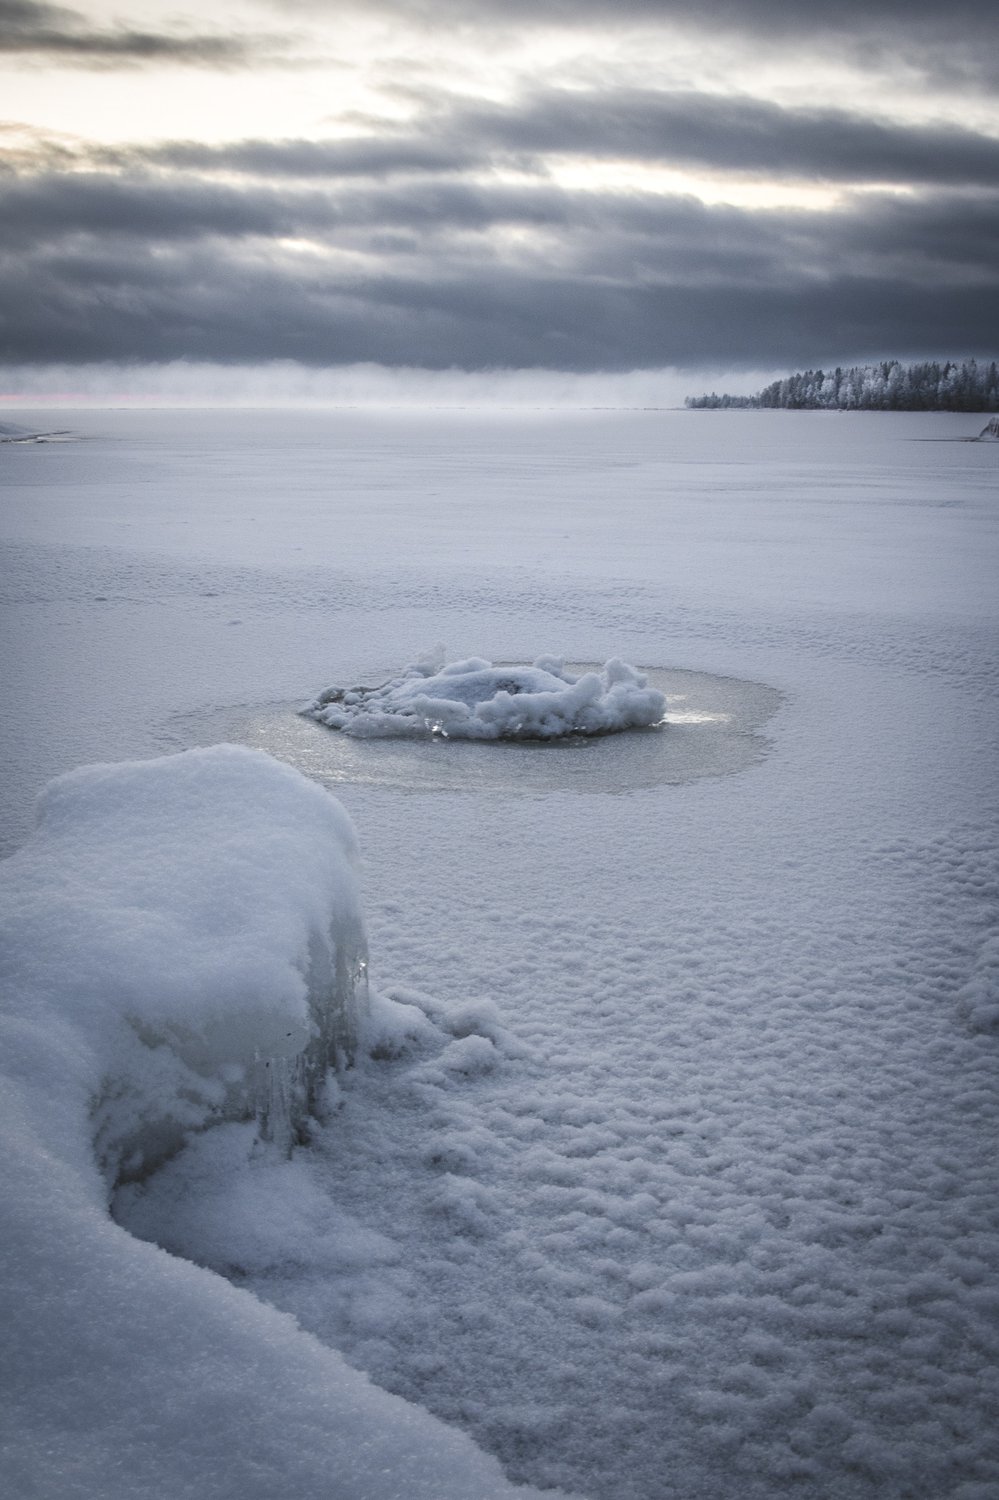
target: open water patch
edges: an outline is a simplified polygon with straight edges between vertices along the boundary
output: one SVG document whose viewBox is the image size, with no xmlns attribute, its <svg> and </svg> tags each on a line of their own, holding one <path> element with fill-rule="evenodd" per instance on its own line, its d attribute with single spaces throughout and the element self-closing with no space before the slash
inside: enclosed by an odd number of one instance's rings
<svg viewBox="0 0 999 1500">
<path fill-rule="evenodd" d="M 264 750 L 331 788 L 349 785 L 380 786 L 406 792 L 569 791 L 606 794 L 733 774 L 761 761 L 772 743 L 761 731 L 783 701 L 780 692 L 764 684 L 676 668 L 642 668 L 650 685 L 666 695 L 664 723 L 602 735 L 572 735 L 553 740 L 367 739 L 343 735 L 299 714 L 300 703 L 283 702 L 212 709 L 173 719 L 170 729 L 191 746 L 228 740 Z M 573 664 L 574 671 L 600 670 L 589 664 Z"/>
<path fill-rule="evenodd" d="M 17 444 L 35 444 L 73 441 L 75 435 L 67 429 L 47 430 L 42 431 L 0 421 L 0 443 Z"/>
</svg>

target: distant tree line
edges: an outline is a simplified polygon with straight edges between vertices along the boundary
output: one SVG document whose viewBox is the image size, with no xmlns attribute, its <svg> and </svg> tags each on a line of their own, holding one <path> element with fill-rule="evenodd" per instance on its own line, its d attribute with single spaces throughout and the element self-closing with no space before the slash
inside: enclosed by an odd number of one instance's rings
<svg viewBox="0 0 999 1500">
<path fill-rule="evenodd" d="M 985 364 L 972 359 L 964 362 L 926 362 L 905 366 L 895 359 L 872 365 L 800 372 L 772 383 L 754 396 L 709 395 L 685 398 L 687 408 L 805 409 L 999 412 L 999 370 L 995 361 Z"/>
</svg>

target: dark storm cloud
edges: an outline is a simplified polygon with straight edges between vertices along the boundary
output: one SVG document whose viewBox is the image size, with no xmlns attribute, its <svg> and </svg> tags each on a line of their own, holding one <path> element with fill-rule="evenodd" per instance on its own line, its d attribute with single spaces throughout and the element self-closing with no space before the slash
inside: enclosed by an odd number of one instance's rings
<svg viewBox="0 0 999 1500">
<path fill-rule="evenodd" d="M 121 266 L 66 262 L 50 276 L 24 282 L 7 319 L 0 358 L 31 361 L 168 360 L 181 358 L 240 363 L 284 358 L 321 366 L 368 361 L 435 368 L 548 368 L 571 370 L 655 368 L 663 365 L 758 364 L 761 349 L 788 367 L 814 363 L 816 350 L 877 358 L 886 350 L 902 356 L 943 348 L 988 353 L 999 335 L 994 316 L 983 324 L 981 292 L 969 287 L 941 285 L 928 305 L 921 287 L 849 275 L 813 289 L 796 285 L 747 289 L 734 286 L 599 286 L 570 279 L 528 282 L 510 273 L 479 280 L 418 283 L 379 277 L 341 287 L 293 283 L 272 266 L 241 267 L 236 277 L 201 261 L 173 267 L 173 274 L 133 279 Z M 31 302 L 43 309 L 38 316 L 26 315 Z"/>
<path fill-rule="evenodd" d="M 119 26 L 109 29 L 94 28 L 81 14 L 69 8 L 24 0 L 0 0 L 0 54 L 14 54 L 87 67 L 128 66 L 155 63 L 170 63 L 219 68 L 248 65 L 258 60 L 265 39 L 242 36 L 155 31 Z"/>
<path fill-rule="evenodd" d="M 658 195 L 566 192 L 544 182 L 491 188 L 460 182 L 351 183 L 321 192 L 294 184 L 235 187 L 180 179 L 89 175 L 0 184 L 0 360 L 16 361 L 191 358 L 233 363 L 284 358 L 317 365 L 368 361 L 429 367 L 615 369 L 711 361 L 798 363 L 836 356 L 916 355 L 936 346 L 957 353 L 992 353 L 999 344 L 999 280 L 994 251 L 999 234 L 999 195 L 858 196 L 837 213 L 751 212 Z M 286 243 L 300 237 L 326 246 L 332 255 L 298 253 Z"/>
<path fill-rule="evenodd" d="M 691 197 L 609 192 L 573 193 L 547 182 L 493 185 L 454 181 L 347 184 L 321 191 L 276 183 L 238 187 L 184 178 L 75 173 L 0 182 L 0 250 L 45 254 L 84 242 L 111 246 L 128 239 L 152 251 L 183 241 L 314 237 L 333 248 L 349 244 L 380 260 L 383 233 L 406 231 L 417 258 L 426 257 L 426 276 L 432 277 L 442 254 L 465 255 L 469 236 L 485 236 L 487 243 L 474 243 L 474 253 L 490 265 L 507 252 L 487 238 L 509 228 L 540 236 L 546 263 L 569 263 L 625 280 L 648 261 L 673 275 L 703 272 L 709 261 L 733 277 L 765 255 L 774 276 L 784 275 L 784 266 L 830 266 L 839 251 L 907 262 L 931 253 L 938 263 L 966 264 L 969 257 L 993 266 L 999 195 L 984 197 L 959 192 L 922 196 L 858 195 L 841 212 L 749 212 L 725 205 L 710 207 Z M 528 265 L 541 259 L 527 241 L 519 253 Z"/>
<path fill-rule="evenodd" d="M 149 246 L 199 238 L 238 239 L 363 231 L 374 234 L 400 227 L 443 238 L 464 231 L 488 231 L 504 224 L 580 226 L 587 221 L 586 209 L 574 210 L 570 196 L 557 190 L 508 187 L 480 188 L 459 182 L 346 189 L 334 194 L 267 187 L 241 188 L 197 181 L 76 173 L 48 178 L 16 179 L 0 184 L 0 248 L 13 251 L 98 240 L 110 245 L 126 236 Z"/>
<path fill-rule="evenodd" d="M 74 173 L 62 177 L 21 179 L 0 186 L 0 246 L 7 250 L 97 239 L 108 244 L 123 237 L 135 238 L 152 247 L 172 241 L 210 235 L 236 238 L 253 234 L 271 236 L 291 233 L 296 222 L 308 217 L 308 204 L 300 201 L 294 216 L 283 211 L 281 196 L 265 190 L 250 194 L 195 181 L 167 185 L 106 175 Z"/>
</svg>

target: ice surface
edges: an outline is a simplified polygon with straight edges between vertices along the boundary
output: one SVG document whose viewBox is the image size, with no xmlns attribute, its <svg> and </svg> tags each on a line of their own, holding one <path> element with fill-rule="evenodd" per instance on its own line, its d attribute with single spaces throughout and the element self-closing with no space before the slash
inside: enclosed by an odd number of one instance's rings
<svg viewBox="0 0 999 1500">
<path fill-rule="evenodd" d="M 600 672 L 588 672 L 578 676 L 566 670 L 564 660 L 548 656 L 537 658 L 532 665 L 495 665 L 479 657 L 446 663 L 441 652 L 404 669 L 402 673 L 377 687 L 328 688 L 301 711 L 330 728 L 362 738 L 425 738 L 431 736 L 473 740 L 553 740 L 575 735 L 596 735 L 662 723 L 666 707 L 665 695 L 648 686 L 645 676 L 616 657 L 608 661 Z"/>
<path fill-rule="evenodd" d="M 591 412 L 565 415 L 94 412 L 63 417 L 87 442 L 2 447 L 4 847 L 24 841 L 39 783 L 78 762 L 158 755 L 248 723 L 263 745 L 284 712 L 297 762 L 330 779 L 360 831 L 378 1032 L 329 1094 L 329 1122 L 289 1160 L 259 1152 L 240 1121 L 198 1135 L 157 1173 L 119 1189 L 115 1223 L 89 1145 L 87 1040 L 64 1020 L 7 1042 L 4 1068 L 4 1420 L 11 1424 L 6 1489 L 45 1500 L 384 1495 L 386 1485 L 420 1497 L 504 1494 L 458 1430 L 500 1458 L 507 1474 L 609 1500 L 988 1500 L 999 1490 L 998 1222 L 993 1143 L 999 1133 L 995 1013 L 999 684 L 995 443 L 968 443 L 968 417 L 875 414 Z M 709 682 L 768 683 L 782 695 L 766 749 L 711 777 L 630 774 L 648 745 L 705 744 L 710 724 L 551 744 L 360 741 L 295 716 L 290 705 L 329 677 L 368 683 L 441 636 L 495 660 L 527 661 L 542 641 L 592 663 L 610 643 L 629 661 L 689 668 L 669 712 L 731 711 L 733 695 Z M 377 996 L 408 1005 L 409 1041 Z M 352 1376 L 341 1352 L 406 1405 Z"/>
</svg>

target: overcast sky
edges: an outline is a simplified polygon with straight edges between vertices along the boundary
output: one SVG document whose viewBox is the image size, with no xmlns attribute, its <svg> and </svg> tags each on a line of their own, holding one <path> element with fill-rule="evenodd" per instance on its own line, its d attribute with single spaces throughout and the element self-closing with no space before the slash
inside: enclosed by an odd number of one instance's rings
<svg viewBox="0 0 999 1500">
<path fill-rule="evenodd" d="M 240 368 L 280 359 L 311 369 L 362 364 L 476 371 L 778 370 L 886 357 L 996 355 L 999 351 L 999 11 L 997 0 L 829 0 L 460 0 L 232 0 L 184 15 L 182 0 L 62 5 L 0 0 L 0 362 L 8 367 L 186 360 Z"/>
</svg>

